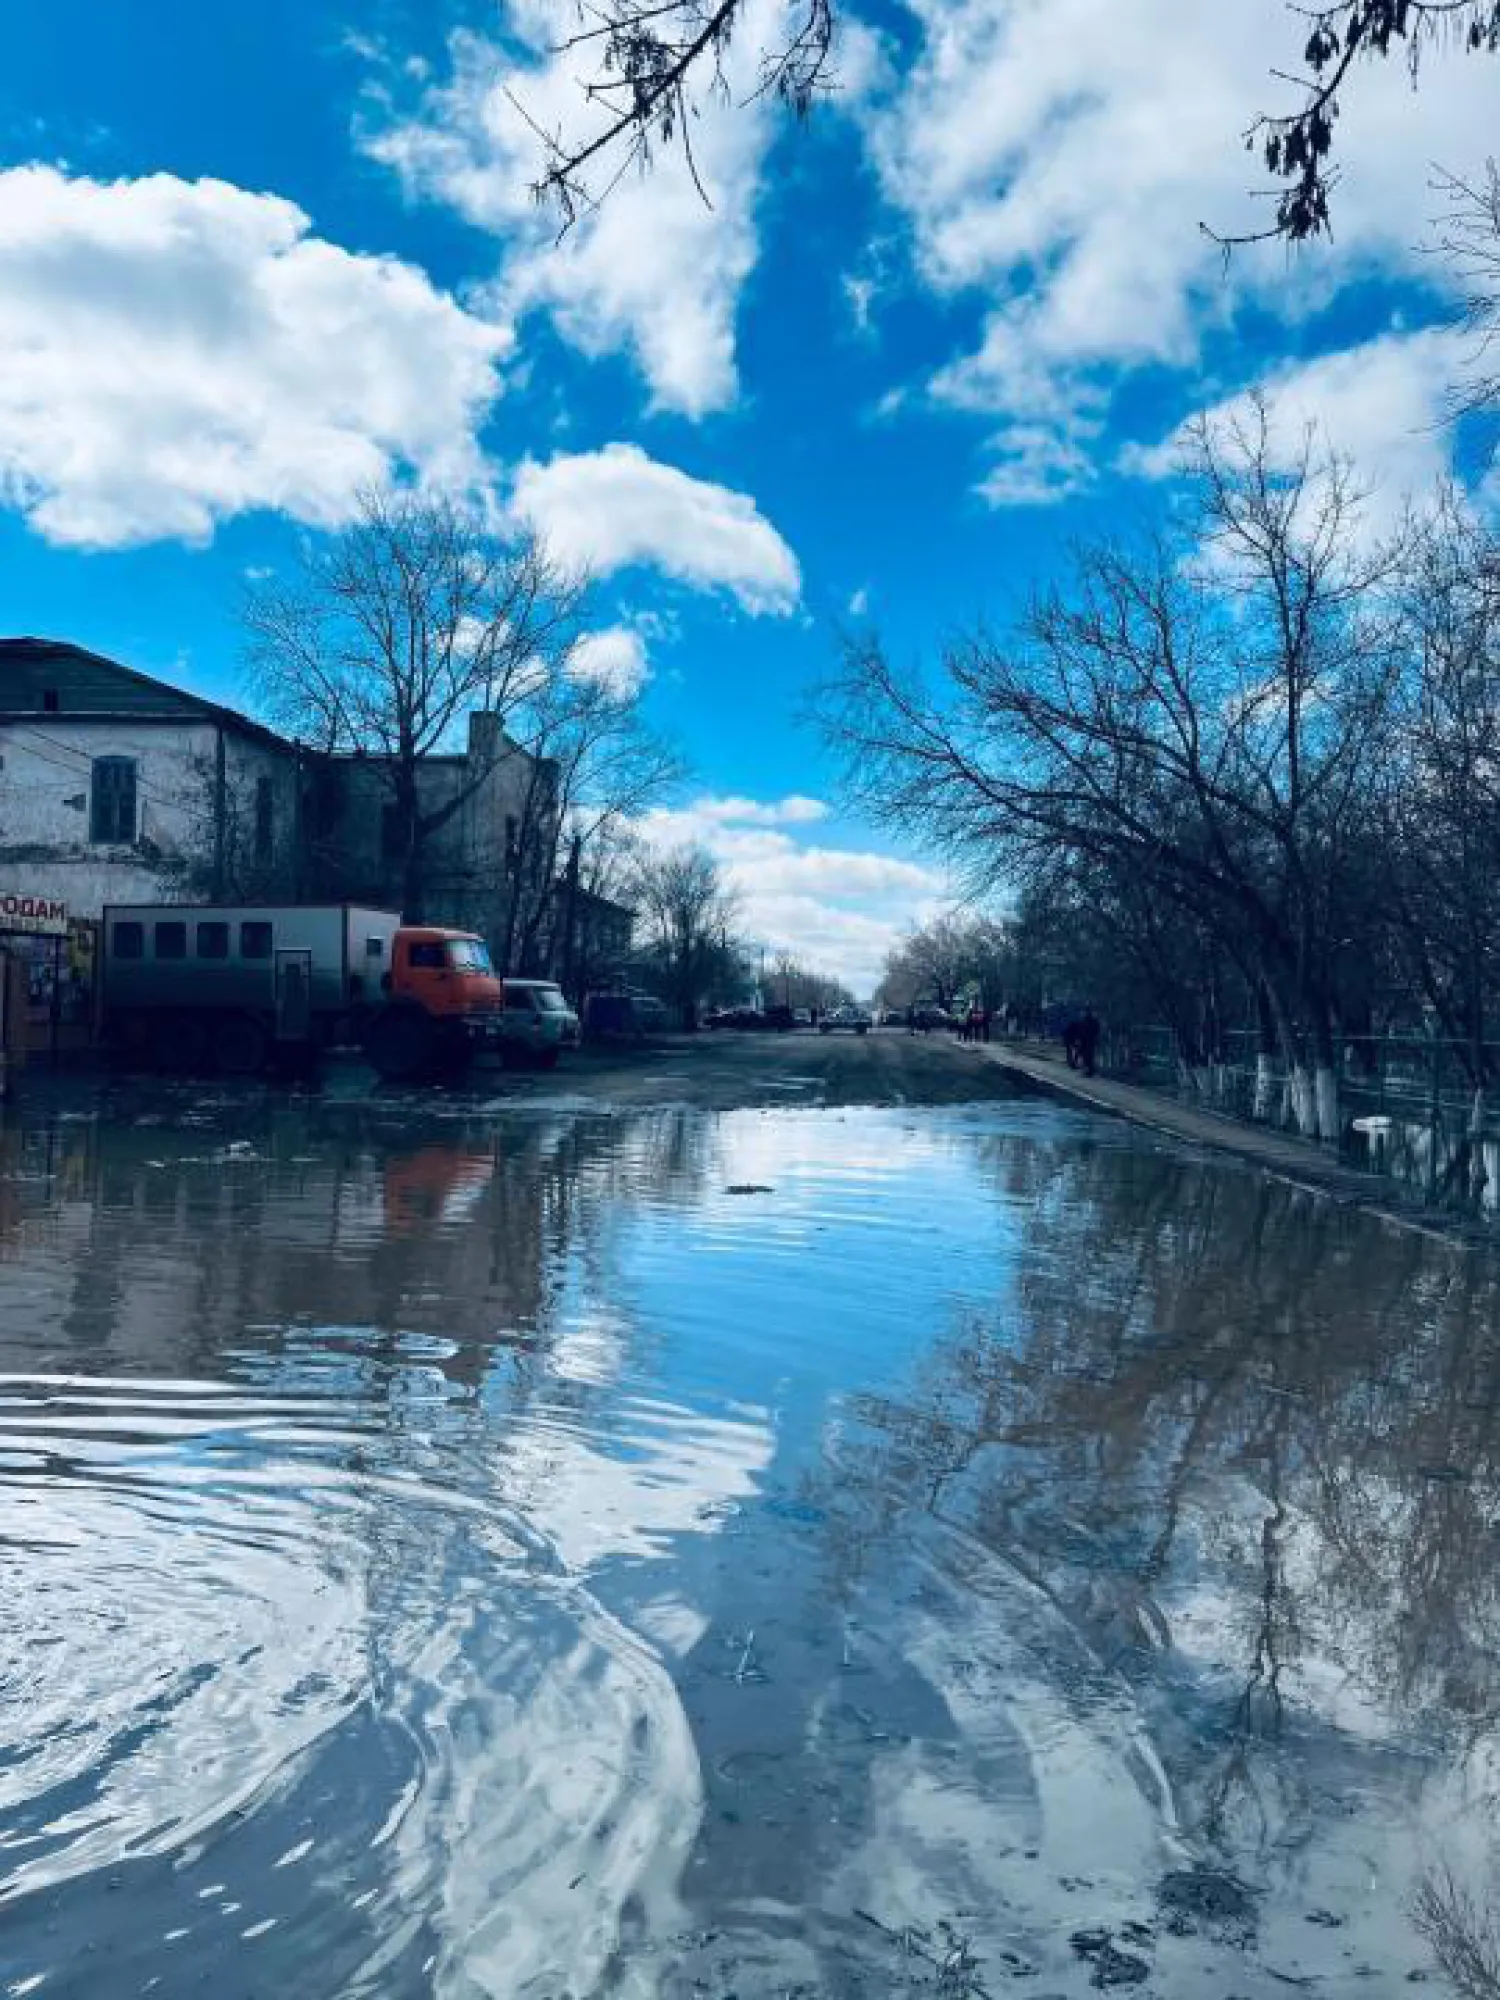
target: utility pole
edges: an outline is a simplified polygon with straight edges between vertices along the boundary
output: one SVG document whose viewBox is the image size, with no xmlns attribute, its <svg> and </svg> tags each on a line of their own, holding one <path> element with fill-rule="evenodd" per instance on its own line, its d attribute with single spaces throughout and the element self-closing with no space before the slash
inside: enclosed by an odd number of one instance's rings
<svg viewBox="0 0 1500 2000">
<path fill-rule="evenodd" d="M 575 832 L 571 842 L 567 867 L 564 928 L 563 975 L 564 989 L 576 1003 L 583 997 L 575 991 L 574 983 L 576 970 L 576 928 L 577 904 L 581 863 L 581 836 Z"/>
</svg>

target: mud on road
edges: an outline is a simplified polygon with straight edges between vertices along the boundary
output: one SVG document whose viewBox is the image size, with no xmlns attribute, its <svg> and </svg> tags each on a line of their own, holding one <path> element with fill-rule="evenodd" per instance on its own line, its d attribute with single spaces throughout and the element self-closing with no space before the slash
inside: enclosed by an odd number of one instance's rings
<svg viewBox="0 0 1500 2000">
<path fill-rule="evenodd" d="M 588 1100 L 637 1106 L 685 1102 L 712 1111 L 777 1104 L 789 1107 L 940 1106 L 1013 1097 L 1016 1089 L 976 1048 L 966 1047 L 950 1037 L 881 1030 L 864 1035 L 802 1031 L 785 1034 L 713 1032 L 567 1055 L 557 1071 L 546 1075 L 506 1073 L 502 1088 L 520 1101 L 554 1096 L 560 1091 Z M 478 1071 L 469 1086 L 480 1088 L 486 1073 Z"/>
</svg>

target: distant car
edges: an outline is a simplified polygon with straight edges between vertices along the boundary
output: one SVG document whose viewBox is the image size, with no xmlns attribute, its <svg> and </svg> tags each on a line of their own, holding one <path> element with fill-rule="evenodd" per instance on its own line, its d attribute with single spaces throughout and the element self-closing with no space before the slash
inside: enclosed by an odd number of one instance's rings
<svg viewBox="0 0 1500 2000">
<path fill-rule="evenodd" d="M 795 1012 L 789 1005 L 771 1005 L 762 1011 L 758 1025 L 779 1032 L 790 1032 L 797 1024 Z"/>
<path fill-rule="evenodd" d="M 745 1004 L 716 1010 L 705 1016 L 703 1025 L 712 1030 L 754 1030 L 766 1025 L 759 1010 Z"/>
<path fill-rule="evenodd" d="M 806 1008 L 796 1008 L 794 1012 L 794 1025 L 800 1028 L 812 1026 L 812 1018 L 811 1011 Z"/>
<path fill-rule="evenodd" d="M 933 1005 L 916 1009 L 915 1026 L 924 1031 L 950 1030 L 956 1025 L 954 1017 L 943 1007 Z"/>
<path fill-rule="evenodd" d="M 871 1015 L 864 1009 L 856 1006 L 845 1006 L 823 1016 L 819 1023 L 820 1033 L 827 1034 L 839 1030 L 851 1031 L 859 1035 L 867 1035 L 872 1025 Z"/>
</svg>

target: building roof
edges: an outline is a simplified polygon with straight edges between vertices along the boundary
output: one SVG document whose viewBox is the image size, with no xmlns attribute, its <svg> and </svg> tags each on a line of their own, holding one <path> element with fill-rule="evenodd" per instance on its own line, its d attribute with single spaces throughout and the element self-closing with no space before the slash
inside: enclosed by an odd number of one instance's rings
<svg viewBox="0 0 1500 2000">
<path fill-rule="evenodd" d="M 204 719 L 291 755 L 294 746 L 281 735 L 234 709 L 195 694 L 68 641 L 26 636 L 0 639 L 0 720 L 12 721 L 45 714 L 56 720 L 76 718 L 146 721 Z M 45 707 L 44 696 L 50 690 L 62 691 L 66 675 L 67 700 L 54 711 Z"/>
</svg>

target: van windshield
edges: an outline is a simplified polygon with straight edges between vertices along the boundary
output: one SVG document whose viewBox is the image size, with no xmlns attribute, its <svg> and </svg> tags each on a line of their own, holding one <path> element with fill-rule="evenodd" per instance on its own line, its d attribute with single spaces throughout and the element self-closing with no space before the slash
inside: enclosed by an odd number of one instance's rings
<svg viewBox="0 0 1500 2000">
<path fill-rule="evenodd" d="M 478 940 L 463 939 L 449 942 L 447 946 L 448 962 L 453 969 L 464 973 L 492 974 L 492 963 L 486 946 Z"/>
<path fill-rule="evenodd" d="M 559 988 L 554 985 L 544 985 L 533 989 L 535 1004 L 539 1011 L 549 1013 L 567 1012 L 566 1002 Z"/>
</svg>

